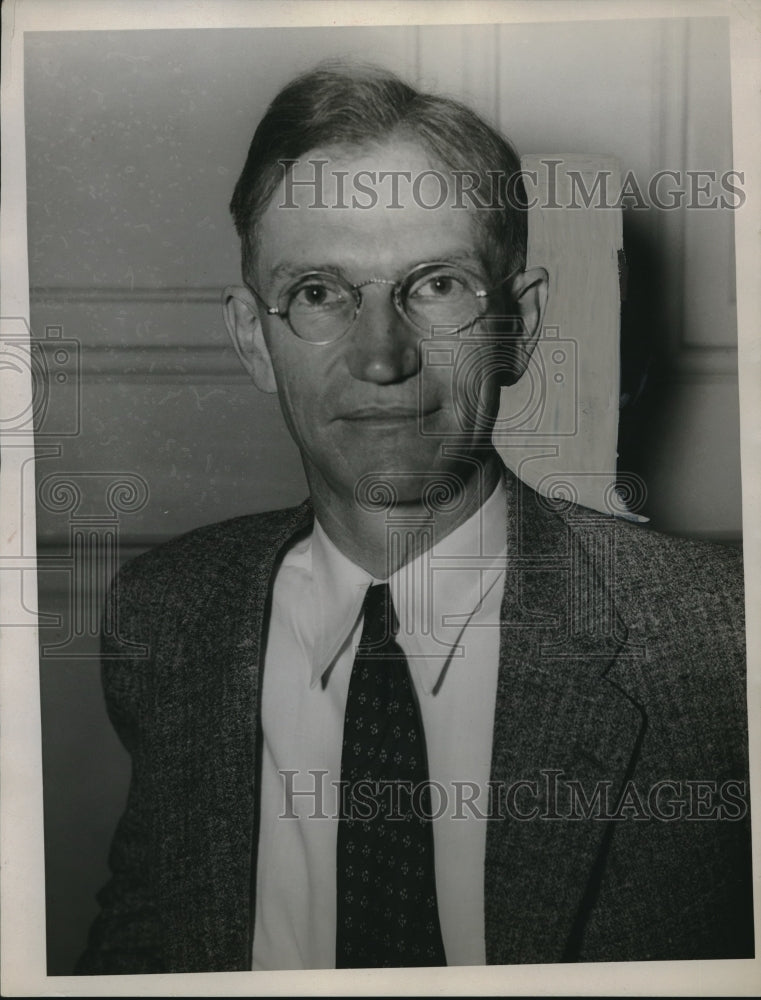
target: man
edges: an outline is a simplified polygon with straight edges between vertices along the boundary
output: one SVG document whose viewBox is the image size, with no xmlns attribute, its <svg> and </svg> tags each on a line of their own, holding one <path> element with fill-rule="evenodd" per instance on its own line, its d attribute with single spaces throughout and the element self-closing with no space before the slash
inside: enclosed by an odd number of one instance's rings
<svg viewBox="0 0 761 1000">
<path fill-rule="evenodd" d="M 109 713 L 133 760 L 132 789 L 110 856 L 113 873 L 78 971 L 85 973 L 740 957 L 752 955 L 741 563 L 732 550 L 657 535 L 628 522 L 541 498 L 506 472 L 490 440 L 501 394 L 522 375 L 541 328 L 548 278 L 541 268 L 526 269 L 526 212 L 518 159 L 509 145 L 463 105 L 415 91 L 387 73 L 327 68 L 299 78 L 278 95 L 256 131 L 231 207 L 243 248 L 243 283 L 224 294 L 225 318 L 239 357 L 260 389 L 276 393 L 306 469 L 311 500 L 301 506 L 203 528 L 145 555 L 124 568 L 113 591 L 122 637 L 137 645 L 131 661 L 106 643 L 104 680 Z"/>
</svg>

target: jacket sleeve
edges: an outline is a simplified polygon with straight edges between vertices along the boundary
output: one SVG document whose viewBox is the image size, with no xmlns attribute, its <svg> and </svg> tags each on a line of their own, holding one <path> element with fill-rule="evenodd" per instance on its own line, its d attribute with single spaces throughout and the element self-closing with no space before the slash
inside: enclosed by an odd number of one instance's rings
<svg viewBox="0 0 761 1000">
<path fill-rule="evenodd" d="M 140 574 L 129 564 L 115 579 L 106 603 L 101 640 L 102 657 L 101 674 L 108 715 L 132 762 L 131 782 L 125 811 L 117 826 L 109 854 L 110 879 L 97 895 L 101 909 L 90 930 L 87 946 L 73 971 L 78 975 L 163 972 L 161 925 L 152 887 L 151 839 L 150 772 L 146 766 L 149 756 L 147 744 L 150 736 L 150 681 L 154 660 L 152 619 L 156 618 L 156 607 L 149 589 L 140 583 Z"/>
</svg>

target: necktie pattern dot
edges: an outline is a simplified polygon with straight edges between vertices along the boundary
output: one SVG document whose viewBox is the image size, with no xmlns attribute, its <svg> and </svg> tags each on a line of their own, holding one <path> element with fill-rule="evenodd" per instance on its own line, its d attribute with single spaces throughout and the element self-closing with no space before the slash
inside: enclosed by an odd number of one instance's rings
<svg viewBox="0 0 761 1000">
<path fill-rule="evenodd" d="M 388 584 L 370 586 L 365 599 L 363 631 L 351 675 L 345 715 L 341 770 L 342 790 L 337 849 L 337 968 L 440 966 L 446 964 L 437 908 L 430 795 L 423 729 L 405 655 L 395 640 L 396 622 Z"/>
</svg>

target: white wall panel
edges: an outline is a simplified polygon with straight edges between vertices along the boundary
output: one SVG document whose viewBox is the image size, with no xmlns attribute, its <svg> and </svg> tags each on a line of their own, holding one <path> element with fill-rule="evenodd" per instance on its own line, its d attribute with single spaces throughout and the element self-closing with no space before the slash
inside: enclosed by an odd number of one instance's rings
<svg viewBox="0 0 761 1000">
<path fill-rule="evenodd" d="M 267 31 L 98 32 L 27 36 L 26 76 L 29 260 L 31 285 L 67 287 L 118 286 L 122 288 L 224 285 L 239 274 L 237 243 L 227 207 L 255 127 L 271 99 L 294 76 L 322 60 L 350 56 L 359 60 L 381 59 L 391 69 L 412 76 L 416 57 L 416 29 L 380 28 L 271 29 Z"/>
<path fill-rule="evenodd" d="M 420 86 L 466 102 L 493 123 L 498 120 L 499 84 L 498 33 L 492 25 L 466 25 L 464 26 L 433 26 L 420 29 L 419 58 L 418 70 Z"/>
</svg>

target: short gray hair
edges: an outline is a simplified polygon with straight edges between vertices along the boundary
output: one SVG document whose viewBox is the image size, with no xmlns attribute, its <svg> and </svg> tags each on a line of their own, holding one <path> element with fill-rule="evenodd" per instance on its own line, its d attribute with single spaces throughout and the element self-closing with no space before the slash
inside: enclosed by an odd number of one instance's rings
<svg viewBox="0 0 761 1000">
<path fill-rule="evenodd" d="M 243 279 L 251 273 L 256 245 L 256 227 L 284 175 L 283 161 L 296 161 L 313 149 L 334 145 L 359 148 L 395 135 L 417 140 L 439 166 L 472 175 L 476 184 L 468 190 L 484 204 L 485 232 L 495 259 L 493 264 L 505 274 L 525 267 L 527 231 L 526 198 L 518 155 L 510 142 L 459 100 L 420 92 L 381 67 L 330 62 L 298 77 L 276 95 L 256 130 L 229 207 L 242 245 Z"/>
</svg>

